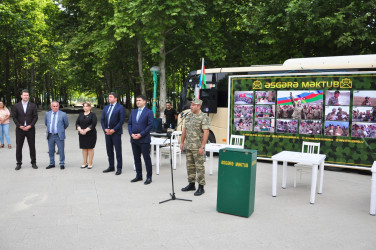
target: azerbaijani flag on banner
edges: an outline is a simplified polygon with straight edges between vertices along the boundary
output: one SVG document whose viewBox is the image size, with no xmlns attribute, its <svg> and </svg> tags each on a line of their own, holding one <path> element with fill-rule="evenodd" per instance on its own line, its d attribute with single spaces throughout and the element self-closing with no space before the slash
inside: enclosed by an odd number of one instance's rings
<svg viewBox="0 0 376 250">
<path fill-rule="evenodd" d="M 205 71 L 204 58 L 202 58 L 202 65 L 199 84 L 199 89 L 206 89 L 206 76 Z"/>
<path fill-rule="evenodd" d="M 254 97 L 252 95 L 243 93 L 238 96 L 240 97 L 252 99 Z"/>
<path fill-rule="evenodd" d="M 308 92 L 304 92 L 294 97 L 293 97 L 295 102 L 296 101 L 300 100 L 302 104 L 305 103 L 309 103 L 317 101 L 323 100 L 323 92 L 322 90 L 318 90 L 316 91 Z M 290 97 L 290 96 L 286 97 L 282 97 L 277 99 L 277 105 L 292 105 L 292 103 Z"/>
</svg>

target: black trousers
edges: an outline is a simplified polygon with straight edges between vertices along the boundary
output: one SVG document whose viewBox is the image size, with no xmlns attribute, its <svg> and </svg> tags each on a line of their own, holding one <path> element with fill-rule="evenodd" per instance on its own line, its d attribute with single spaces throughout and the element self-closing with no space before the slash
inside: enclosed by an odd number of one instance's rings
<svg viewBox="0 0 376 250">
<path fill-rule="evenodd" d="M 28 142 L 30 154 L 31 161 L 31 165 L 36 163 L 36 159 L 35 140 L 35 129 L 34 127 L 27 131 L 24 131 L 19 128 L 16 128 L 16 156 L 17 164 L 22 164 L 22 150 L 24 142 L 26 137 Z"/>
<path fill-rule="evenodd" d="M 109 164 L 109 168 L 111 169 L 115 169 L 114 149 L 114 147 L 116 152 L 117 166 L 117 170 L 122 170 L 122 147 L 121 134 L 115 134 L 117 133 L 110 135 L 105 135 L 106 147 L 108 158 Z"/>
<path fill-rule="evenodd" d="M 146 178 L 151 178 L 152 176 L 152 164 L 150 154 L 150 143 L 139 143 L 131 142 L 134 159 L 134 162 L 136 170 L 137 176 L 138 178 L 142 178 L 142 170 L 141 153 L 144 159 L 146 171 L 147 173 Z"/>
</svg>

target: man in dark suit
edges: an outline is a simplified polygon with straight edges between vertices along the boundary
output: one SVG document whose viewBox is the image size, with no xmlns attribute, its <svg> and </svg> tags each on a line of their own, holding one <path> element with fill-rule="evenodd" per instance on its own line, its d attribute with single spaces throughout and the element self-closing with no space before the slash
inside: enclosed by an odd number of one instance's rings
<svg viewBox="0 0 376 250">
<path fill-rule="evenodd" d="M 106 146 L 109 164 L 109 167 L 103 171 L 104 173 L 111 172 L 115 171 L 114 158 L 114 152 L 113 148 L 115 147 L 117 163 L 117 168 L 116 175 L 120 175 L 122 172 L 122 147 L 121 136 L 123 132 L 123 124 L 125 120 L 125 111 L 122 105 L 117 103 L 117 96 L 115 92 L 111 92 L 108 96 L 109 105 L 105 106 L 101 118 L 101 123 L 105 136 Z"/>
<path fill-rule="evenodd" d="M 65 162 L 64 141 L 66 137 L 65 134 L 65 130 L 69 125 L 67 116 L 65 112 L 59 110 L 59 104 L 56 100 L 51 103 L 51 111 L 47 112 L 45 116 L 45 124 L 47 128 L 46 133 L 47 138 L 48 142 L 50 163 L 45 169 L 55 168 L 55 158 L 54 160 L 55 152 L 55 144 L 57 145 L 59 154 L 59 161 L 60 169 L 65 169 Z"/>
<path fill-rule="evenodd" d="M 36 164 L 35 136 L 35 125 L 38 119 L 37 106 L 29 101 L 29 92 L 27 89 L 23 89 L 21 95 L 22 101 L 18 103 L 13 106 L 12 111 L 13 120 L 16 126 L 16 158 L 17 164 L 15 170 L 20 170 L 22 163 L 22 150 L 25 138 L 26 137 L 28 142 L 29 148 L 32 167 L 36 170 L 38 168 Z"/>
<path fill-rule="evenodd" d="M 146 185 L 152 183 L 152 165 L 150 155 L 150 145 L 151 141 L 150 132 L 152 128 L 154 116 L 152 111 L 145 107 L 146 103 L 146 97 L 142 95 L 136 96 L 136 104 L 139 109 L 134 109 L 131 113 L 128 124 L 128 128 L 131 139 L 130 138 L 133 153 L 135 166 L 137 175 L 131 182 L 135 182 L 143 180 L 142 176 L 141 153 L 143 156 L 147 172 L 146 181 L 143 183 Z"/>
</svg>

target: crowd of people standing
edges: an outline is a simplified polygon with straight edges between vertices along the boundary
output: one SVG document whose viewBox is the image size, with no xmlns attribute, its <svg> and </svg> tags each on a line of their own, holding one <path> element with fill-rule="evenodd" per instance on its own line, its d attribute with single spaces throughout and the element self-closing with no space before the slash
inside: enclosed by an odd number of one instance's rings
<svg viewBox="0 0 376 250">
<path fill-rule="evenodd" d="M 186 191 L 196 190 L 195 184 L 196 180 L 200 184 L 194 195 L 202 195 L 204 191 L 205 180 L 204 158 L 204 148 L 208 138 L 209 120 L 206 114 L 201 112 L 202 101 L 195 98 L 191 103 L 191 111 L 187 117 L 187 121 L 184 127 L 181 141 L 182 149 L 187 149 L 187 171 L 189 185 L 181 190 Z M 37 106 L 29 101 L 30 95 L 28 89 L 23 89 L 21 95 L 21 101 L 14 105 L 11 112 L 5 107 L 4 103 L 0 100 L 0 133 L 1 143 L 0 147 L 4 148 L 4 135 L 8 144 L 8 149 L 12 148 L 9 135 L 9 121 L 11 114 L 16 128 L 16 171 L 20 170 L 22 166 L 22 149 L 26 138 L 28 143 L 32 169 L 38 169 L 35 150 L 36 131 L 35 126 L 38 120 Z M 145 96 L 139 94 L 136 98 L 137 109 L 132 110 L 128 123 L 128 129 L 136 173 L 136 177 L 131 182 L 137 182 L 143 180 L 141 154 L 144 160 L 146 171 L 146 178 L 144 185 L 152 183 L 152 164 L 150 155 L 151 141 L 150 133 L 153 127 L 154 117 L 153 111 L 146 107 L 147 100 Z M 125 121 L 125 107 L 117 102 L 118 98 L 117 93 L 111 92 L 108 96 L 108 105 L 104 107 L 100 120 L 101 125 L 105 138 L 108 162 L 108 166 L 102 173 L 115 172 L 115 175 L 121 175 L 123 166 L 122 143 L 123 125 Z M 65 131 L 69 125 L 68 117 L 66 113 L 60 110 L 60 103 L 52 100 L 50 110 L 46 112 L 44 122 L 46 129 L 46 137 L 48 144 L 49 163 L 46 169 L 55 168 L 55 154 L 59 155 L 59 166 L 61 170 L 65 170 L 65 142 L 66 136 Z M 97 140 L 97 116 L 92 110 L 91 102 L 84 102 L 83 111 L 78 115 L 75 125 L 78 135 L 79 147 L 82 151 L 82 164 L 80 168 L 93 169 L 94 150 Z M 168 102 L 165 114 L 170 129 L 176 126 L 177 114 L 171 107 L 171 103 Z"/>
</svg>

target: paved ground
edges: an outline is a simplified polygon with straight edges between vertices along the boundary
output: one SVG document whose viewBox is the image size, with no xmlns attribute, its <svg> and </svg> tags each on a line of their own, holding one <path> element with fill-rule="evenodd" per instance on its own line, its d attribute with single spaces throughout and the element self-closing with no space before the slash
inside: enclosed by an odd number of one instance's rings
<svg viewBox="0 0 376 250">
<path fill-rule="evenodd" d="M 289 168 L 288 189 L 278 189 L 278 198 L 271 197 L 271 179 L 272 167 L 270 163 L 258 162 L 255 204 L 255 212 L 248 218 L 239 217 L 216 212 L 217 169 L 212 176 L 207 175 L 206 193 L 200 197 L 195 197 L 192 192 L 182 193 L 179 189 L 187 184 L 185 162 L 174 171 L 177 198 L 193 199 L 193 202 L 175 201 L 159 204 L 163 200 L 168 199 L 171 191 L 170 171 L 167 159 L 163 159 L 160 175 L 154 175 L 152 184 L 147 186 L 140 182 L 129 183 L 136 176 L 132 166 L 133 162 L 127 132 L 123 137 L 123 148 L 124 170 L 121 176 L 101 173 L 107 166 L 107 157 L 105 152 L 104 135 L 99 131 L 93 170 L 81 169 L 81 152 L 78 146 L 78 136 L 74 128 L 76 115 L 68 115 L 71 126 L 67 129 L 66 152 L 66 170 L 44 168 L 48 165 L 47 143 L 45 137 L 44 112 L 40 112 L 37 127 L 37 156 L 38 170 L 31 169 L 28 147 L 24 147 L 24 163 L 20 171 L 15 171 L 15 149 L 0 149 L 0 249 L 184 249 L 375 249 L 376 241 L 373 231 L 376 225 L 376 217 L 369 216 L 370 175 L 325 171 L 324 194 L 316 196 L 316 205 L 309 204 L 310 184 L 310 175 L 304 175 L 302 182 L 297 188 L 293 188 L 292 168 Z M 14 126 L 12 122 L 11 137 L 15 143 Z"/>
</svg>

